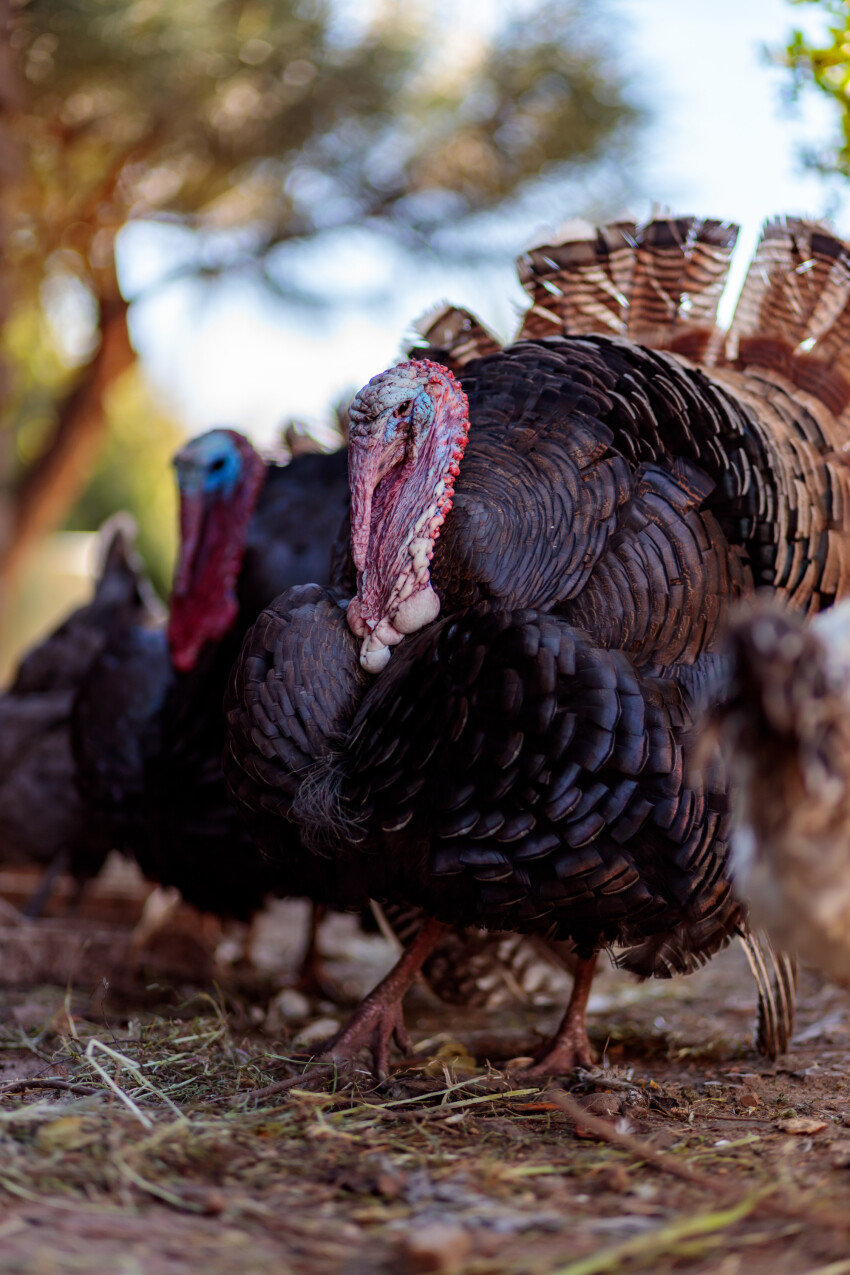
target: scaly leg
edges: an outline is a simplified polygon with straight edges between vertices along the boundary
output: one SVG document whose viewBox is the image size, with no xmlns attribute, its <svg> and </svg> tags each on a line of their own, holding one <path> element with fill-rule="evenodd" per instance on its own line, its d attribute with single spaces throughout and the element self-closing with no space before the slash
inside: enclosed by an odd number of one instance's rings
<svg viewBox="0 0 850 1275">
<path fill-rule="evenodd" d="M 411 1049 L 411 1043 L 404 1024 L 402 1000 L 421 968 L 441 937 L 449 927 L 430 918 L 422 927 L 413 941 L 393 968 L 363 1001 L 346 1027 L 331 1040 L 324 1052 L 325 1057 L 350 1061 L 361 1047 L 368 1047 L 372 1055 L 374 1071 L 379 1078 L 387 1076 L 390 1046 L 393 1038 L 402 1051 L 407 1052 Z"/>
<path fill-rule="evenodd" d="M 531 1077 L 562 1074 L 573 1071 L 578 1066 L 590 1067 L 596 1062 L 596 1055 L 590 1044 L 585 1027 L 585 1017 L 598 957 L 595 955 L 589 959 L 578 959 L 575 971 L 572 992 L 565 1015 L 557 1032 L 542 1054 L 532 1066 L 522 1074 Z"/>
</svg>

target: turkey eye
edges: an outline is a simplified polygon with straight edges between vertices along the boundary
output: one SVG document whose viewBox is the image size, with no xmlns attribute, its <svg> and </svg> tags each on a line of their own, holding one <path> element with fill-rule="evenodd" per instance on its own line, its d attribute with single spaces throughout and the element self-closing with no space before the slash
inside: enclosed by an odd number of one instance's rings
<svg viewBox="0 0 850 1275">
<path fill-rule="evenodd" d="M 396 417 L 401 417 L 407 414 L 412 405 L 412 400 L 408 400 L 403 403 L 398 405 L 395 411 Z"/>
<path fill-rule="evenodd" d="M 220 457 L 214 460 L 210 466 L 210 472 L 220 472 L 225 466 L 225 458 Z"/>
</svg>

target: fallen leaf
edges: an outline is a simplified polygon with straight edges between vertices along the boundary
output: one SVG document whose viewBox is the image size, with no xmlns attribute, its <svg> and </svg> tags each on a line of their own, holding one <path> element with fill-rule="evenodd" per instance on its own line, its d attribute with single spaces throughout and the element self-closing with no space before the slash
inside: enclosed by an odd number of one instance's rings
<svg viewBox="0 0 850 1275">
<path fill-rule="evenodd" d="M 796 1117 L 779 1121 L 777 1126 L 782 1132 L 799 1135 L 815 1134 L 827 1128 L 827 1121 L 811 1117 Z"/>
</svg>

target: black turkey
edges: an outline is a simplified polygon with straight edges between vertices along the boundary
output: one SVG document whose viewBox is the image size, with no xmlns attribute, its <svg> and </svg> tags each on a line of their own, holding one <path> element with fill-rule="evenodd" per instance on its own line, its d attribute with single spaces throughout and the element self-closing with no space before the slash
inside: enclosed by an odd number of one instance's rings
<svg viewBox="0 0 850 1275">
<path fill-rule="evenodd" d="M 348 500 L 346 453 L 300 455 L 285 466 L 266 464 L 246 439 L 232 430 L 213 430 L 189 442 L 175 458 L 180 495 L 181 544 L 167 627 L 152 631 L 127 625 L 117 631 L 89 672 L 74 708 L 74 738 L 80 786 L 88 801 L 109 822 L 115 842 L 134 856 L 145 875 L 163 885 L 176 887 L 187 902 L 223 917 L 248 921 L 271 895 L 284 893 L 325 899 L 324 864 L 302 857 L 309 874 L 282 881 L 259 854 L 228 802 L 221 769 L 224 723 L 221 703 L 226 678 L 249 623 L 280 589 L 316 577 L 328 581 L 331 547 Z"/>
<path fill-rule="evenodd" d="M 768 225 L 739 302 L 725 360 L 712 321 L 735 230 L 715 221 L 682 220 L 602 227 L 594 238 L 541 249 L 523 265 L 534 303 L 516 345 L 461 366 L 461 381 L 430 359 L 414 359 L 374 378 L 350 407 L 351 548 L 358 589 L 344 616 L 334 597 L 317 587 L 292 590 L 265 611 L 247 637 L 229 689 L 227 774 L 234 797 L 263 847 L 286 865 L 292 821 L 338 871 L 377 897 L 421 905 L 433 919 L 335 1046 L 343 1054 L 368 1042 L 382 1070 L 393 1031 L 400 1032 L 399 997 L 446 924 L 474 924 L 572 939 L 582 960 L 565 1022 L 537 1070 L 562 1070 L 591 1057 L 582 1022 L 594 960 L 602 946 L 616 950 L 618 964 L 644 977 L 689 972 L 746 928 L 745 913 L 731 890 L 728 865 L 728 782 L 719 767 L 705 778 L 690 777 L 683 762 L 695 698 L 722 671 L 721 632 L 729 604 L 761 585 L 804 613 L 827 607 L 850 586 L 850 474 L 837 455 L 850 436 L 847 429 L 850 256 L 830 232 L 796 221 Z M 783 1048 L 788 1018 L 774 1033 L 771 1049 Z M 764 998 L 774 995 L 758 960 Z"/>
<path fill-rule="evenodd" d="M 126 514 L 107 522 L 101 533 L 102 563 L 91 602 L 75 611 L 45 640 L 26 655 L 6 692 L 0 698 L 0 862 L 7 864 L 39 863 L 48 869 L 44 883 L 27 910 L 35 914 L 45 902 L 56 872 L 69 871 L 81 885 L 99 872 L 112 846 L 110 827 L 87 806 L 77 790 L 71 740 L 71 716 L 75 695 L 115 633 L 132 626 L 146 634 L 162 614 L 134 552 L 135 528 Z"/>
</svg>

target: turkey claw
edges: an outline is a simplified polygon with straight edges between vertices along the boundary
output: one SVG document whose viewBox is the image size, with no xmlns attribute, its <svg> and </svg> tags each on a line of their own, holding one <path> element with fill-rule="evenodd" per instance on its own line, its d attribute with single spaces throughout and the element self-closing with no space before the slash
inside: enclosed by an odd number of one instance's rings
<svg viewBox="0 0 850 1275">
<path fill-rule="evenodd" d="M 578 1068 L 592 1068 L 598 1060 L 598 1056 L 592 1047 L 585 1031 L 574 1033 L 571 1039 L 559 1039 L 549 1048 L 545 1049 L 535 1062 L 520 1073 L 523 1078 L 534 1079 L 571 1073 Z"/>
<path fill-rule="evenodd" d="M 372 1069 L 377 1079 L 385 1080 L 389 1073 L 389 1055 L 393 1040 L 404 1055 L 412 1052 L 412 1043 L 404 1023 L 402 1008 L 400 1004 L 389 1005 L 378 999 L 367 998 L 356 1012 L 346 1027 L 330 1040 L 322 1052 L 322 1060 L 352 1062 L 360 1049 L 366 1048 L 370 1051 L 373 1065 Z"/>
</svg>

